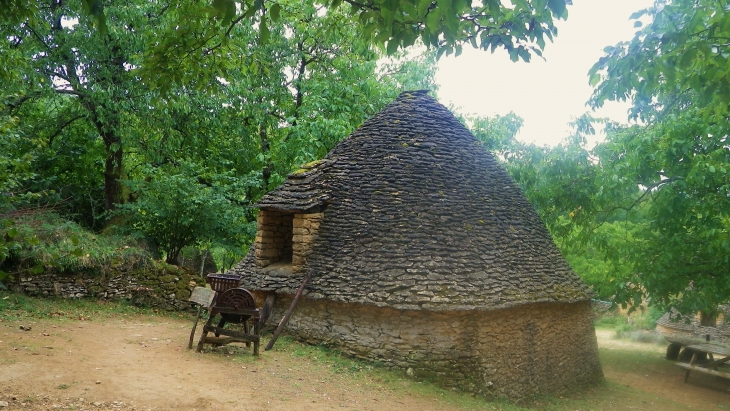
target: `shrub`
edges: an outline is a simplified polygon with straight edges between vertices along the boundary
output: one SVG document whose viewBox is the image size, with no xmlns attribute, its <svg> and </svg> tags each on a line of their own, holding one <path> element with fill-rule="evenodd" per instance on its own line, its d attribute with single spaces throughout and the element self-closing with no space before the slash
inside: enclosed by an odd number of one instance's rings
<svg viewBox="0 0 730 411">
<path fill-rule="evenodd" d="M 0 260 L 0 268 L 8 274 L 14 277 L 31 274 L 39 274 L 48 269 L 54 269 L 60 272 L 74 272 L 101 273 L 109 266 L 134 266 L 143 261 L 148 261 L 151 257 L 142 245 L 127 237 L 95 234 L 84 229 L 75 223 L 64 219 L 50 211 L 36 211 L 34 212 L 18 212 L 13 215 L 3 234 L 13 240 L 13 245 L 8 250 L 5 260 Z"/>
</svg>

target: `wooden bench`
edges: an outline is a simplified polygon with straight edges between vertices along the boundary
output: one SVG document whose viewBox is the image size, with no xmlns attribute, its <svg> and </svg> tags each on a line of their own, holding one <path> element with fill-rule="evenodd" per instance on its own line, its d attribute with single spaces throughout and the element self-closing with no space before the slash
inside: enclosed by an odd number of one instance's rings
<svg viewBox="0 0 730 411">
<path fill-rule="evenodd" d="M 697 338 L 692 338 L 664 335 L 665 339 L 669 342 L 666 352 L 666 359 L 673 361 L 681 361 L 686 362 L 690 360 L 691 356 L 691 351 L 683 350 L 684 347 L 695 344 L 701 344 L 705 342 L 704 340 Z"/>
<path fill-rule="evenodd" d="M 689 376 L 692 371 L 708 374 L 724 378 L 730 379 L 730 372 L 722 371 L 717 370 L 719 367 L 730 361 L 730 349 L 724 346 L 706 343 L 694 343 L 686 346 L 685 350 L 691 350 L 693 354 L 689 364 L 680 362 L 674 364 L 686 370 L 684 380 L 685 384 Z M 695 365 L 700 353 L 706 354 L 709 358 L 709 361 L 701 365 Z M 716 355 L 724 357 L 715 361 L 714 355 Z"/>
</svg>

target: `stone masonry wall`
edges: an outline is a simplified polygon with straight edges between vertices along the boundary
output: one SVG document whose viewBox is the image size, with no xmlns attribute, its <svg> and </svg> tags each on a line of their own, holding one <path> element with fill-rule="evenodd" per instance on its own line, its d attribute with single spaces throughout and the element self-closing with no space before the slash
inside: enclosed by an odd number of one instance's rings
<svg viewBox="0 0 730 411">
<path fill-rule="evenodd" d="M 528 396 L 558 393 L 598 381 L 602 376 L 589 302 L 569 303 L 544 303 L 492 311 L 460 311 L 440 312 L 404 310 L 310 299 L 304 297 L 299 303 L 287 326 L 287 333 L 304 342 L 331 346 L 347 354 L 398 369 L 417 379 L 430 379 L 444 387 L 453 387 L 491 397 L 519 399 Z M 276 324 L 291 302 L 291 297 L 279 295 L 269 324 Z"/>
<path fill-rule="evenodd" d="M 292 256 L 292 238 L 294 213 L 266 210 L 260 210 L 257 218 L 258 226 L 257 232 L 255 240 L 256 245 L 255 258 L 256 265 L 260 267 L 264 267 L 277 262 L 291 260 Z"/>
<path fill-rule="evenodd" d="M 45 297 L 116 299 L 124 299 L 129 300 L 136 305 L 172 310 L 182 310 L 191 308 L 191 304 L 187 301 L 193 289 L 197 284 L 188 273 L 177 267 L 169 265 L 162 265 L 158 267 L 138 268 L 127 271 L 119 271 L 112 269 L 104 275 L 79 273 L 71 274 L 49 273 L 20 278 L 18 283 L 13 286 L 14 291 L 23 293 L 27 295 Z"/>
<path fill-rule="evenodd" d="M 311 213 L 303 214 L 299 213 L 294 215 L 293 224 L 293 252 L 292 263 L 294 272 L 299 272 L 303 270 L 307 257 L 310 252 L 320 226 L 324 213 Z"/>
</svg>

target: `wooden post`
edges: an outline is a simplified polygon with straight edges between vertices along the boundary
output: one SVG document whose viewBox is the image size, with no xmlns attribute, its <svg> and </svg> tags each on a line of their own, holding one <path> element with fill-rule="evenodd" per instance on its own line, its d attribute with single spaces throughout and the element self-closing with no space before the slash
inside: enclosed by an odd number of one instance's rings
<svg viewBox="0 0 730 411">
<path fill-rule="evenodd" d="M 263 329 L 265 325 L 273 310 L 273 306 L 275 302 L 276 297 L 276 293 L 271 293 L 267 295 L 267 296 L 263 305 L 261 315 L 258 322 L 258 329 L 261 330 Z"/>
<path fill-rule="evenodd" d="M 192 349 L 193 342 L 196 329 L 201 315 L 201 311 L 202 307 L 198 305 L 197 310 L 197 315 L 195 320 L 191 331 L 189 340 L 188 349 Z"/>
<path fill-rule="evenodd" d="M 275 331 L 272 337 L 264 349 L 266 352 L 272 348 L 281 332 L 291 316 L 300 297 L 306 285 L 314 273 L 314 269 L 310 269 L 306 275 L 302 283 L 298 289 L 295 295 L 289 308 L 280 322 Z"/>
</svg>

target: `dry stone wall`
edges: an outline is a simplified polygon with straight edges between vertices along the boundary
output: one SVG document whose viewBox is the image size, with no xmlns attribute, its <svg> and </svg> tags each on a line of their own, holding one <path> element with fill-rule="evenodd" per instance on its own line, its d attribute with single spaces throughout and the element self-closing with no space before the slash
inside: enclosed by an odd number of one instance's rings
<svg viewBox="0 0 730 411">
<path fill-rule="evenodd" d="M 347 354 L 398 369 L 417 379 L 432 380 L 444 387 L 451 387 L 492 397 L 517 399 L 529 396 L 558 393 L 599 381 L 602 377 L 589 302 L 569 303 L 544 303 L 491 311 L 453 311 L 397 310 L 392 308 L 309 299 L 299 300 L 296 311 L 287 325 L 287 333 L 304 342 L 331 346 Z M 270 324 L 277 324 L 292 298 L 279 296 Z"/>
<path fill-rule="evenodd" d="M 111 268 L 108 273 L 98 274 L 76 273 L 72 274 L 54 273 L 22 277 L 12 287 L 16 292 L 20 292 L 30 296 L 72 298 L 121 299 L 129 300 L 136 305 L 171 310 L 179 310 L 190 309 L 191 305 L 188 301 L 191 291 L 197 284 L 193 277 L 180 268 L 169 265 L 161 265 L 142 268 L 138 267 L 127 271 L 118 271 Z"/>
<path fill-rule="evenodd" d="M 255 261 L 257 266 L 264 267 L 282 261 L 291 261 L 292 257 L 292 238 L 294 213 L 266 210 L 261 210 L 258 215 L 257 221 L 258 225 L 257 234 L 255 240 Z"/>
<path fill-rule="evenodd" d="M 294 273 L 303 271 L 308 257 L 320 226 L 321 221 L 323 217 L 323 213 L 298 213 L 294 215 L 293 226 L 293 253 L 292 264 Z"/>
</svg>

